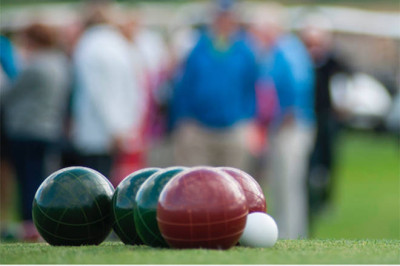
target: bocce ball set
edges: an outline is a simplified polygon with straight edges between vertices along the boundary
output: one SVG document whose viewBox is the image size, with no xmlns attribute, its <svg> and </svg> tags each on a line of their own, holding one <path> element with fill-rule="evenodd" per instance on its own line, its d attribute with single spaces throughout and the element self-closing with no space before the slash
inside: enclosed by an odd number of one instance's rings
<svg viewBox="0 0 400 266">
<path fill-rule="evenodd" d="M 84 167 L 71 167 L 62 169 L 48 176 L 38 189 L 33 202 L 33 219 L 36 227 L 43 239 L 51 245 L 98 245 L 106 239 L 112 228 L 124 244 L 134 245 L 144 244 L 154 247 L 228 249 L 239 242 L 241 246 L 258 247 L 272 247 L 278 239 L 278 229 L 273 218 L 266 213 L 267 207 L 265 198 L 261 188 L 254 178 L 242 170 L 229 167 L 199 167 L 144 168 L 129 175 L 114 189 L 108 179 L 95 170 Z"/>
</svg>

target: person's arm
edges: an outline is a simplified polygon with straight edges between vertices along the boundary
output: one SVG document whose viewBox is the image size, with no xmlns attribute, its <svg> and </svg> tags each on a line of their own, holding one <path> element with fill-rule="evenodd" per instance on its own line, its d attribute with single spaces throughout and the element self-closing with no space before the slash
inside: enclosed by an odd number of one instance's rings
<svg viewBox="0 0 400 266">
<path fill-rule="evenodd" d="M 5 88 L 0 91 L 0 96 L 1 103 L 8 102 L 6 101 L 11 101 L 16 98 L 21 97 L 26 91 L 34 88 L 38 88 L 43 81 L 44 76 L 41 72 L 41 69 L 37 67 L 32 66 L 26 68 L 18 77 L 14 82 L 9 84 Z"/>
<path fill-rule="evenodd" d="M 271 72 L 273 83 L 274 83 L 278 101 L 277 105 L 279 106 L 278 111 L 275 118 L 278 123 L 282 126 L 290 124 L 294 121 L 294 95 L 295 83 L 293 70 L 291 65 L 288 59 L 285 55 L 283 51 L 277 50 L 274 54 L 273 65 Z"/>
<path fill-rule="evenodd" d="M 294 88 L 294 96 L 295 116 L 297 121 L 302 121 L 308 123 L 313 121 L 315 116 L 314 111 L 314 99 L 315 73 L 312 60 L 307 50 L 300 40 L 296 39 L 293 43 L 293 47 L 292 51 L 295 54 L 292 54 L 294 62 L 293 65 L 293 81 L 292 81 Z"/>
<path fill-rule="evenodd" d="M 249 49 L 247 59 L 248 60 L 247 64 L 246 73 L 244 77 L 244 94 L 243 101 L 245 110 L 244 110 L 247 117 L 253 118 L 255 116 L 257 108 L 256 95 L 256 84 L 258 76 L 258 66 L 255 57 L 251 52 Z"/>
<path fill-rule="evenodd" d="M 196 82 L 196 78 L 195 57 L 193 51 L 183 66 L 181 76 L 177 78 L 176 85 L 173 93 L 171 106 L 172 110 L 171 119 L 171 127 L 174 128 L 178 124 L 180 120 L 188 116 L 190 112 L 190 101 L 189 101 L 193 86 L 195 86 Z"/>
<path fill-rule="evenodd" d="M 0 36 L 0 62 L 1 66 L 8 77 L 8 78 L 12 80 L 15 79 L 18 73 L 18 68 L 17 70 L 15 51 L 11 43 L 6 37 L 2 36 Z"/>
<path fill-rule="evenodd" d="M 309 64 L 305 63 L 304 68 L 305 73 L 301 80 L 295 80 L 295 104 L 296 108 L 295 115 L 297 120 L 304 121 L 312 121 L 314 116 L 314 86 L 315 82 L 314 81 L 314 77 L 315 77 L 313 68 Z"/>
</svg>

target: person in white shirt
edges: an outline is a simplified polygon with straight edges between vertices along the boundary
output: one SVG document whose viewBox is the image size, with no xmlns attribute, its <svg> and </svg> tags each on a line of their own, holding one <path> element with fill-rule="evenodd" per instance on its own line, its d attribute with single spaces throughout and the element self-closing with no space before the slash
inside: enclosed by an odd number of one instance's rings
<svg viewBox="0 0 400 266">
<path fill-rule="evenodd" d="M 109 178 L 113 158 L 113 154 L 122 148 L 126 139 L 133 130 L 139 123 L 141 110 L 140 94 L 139 87 L 134 75 L 134 66 L 130 56 L 129 44 L 120 31 L 110 23 L 110 6 L 105 3 L 98 4 L 91 6 L 87 28 L 78 42 L 73 55 L 75 74 L 75 90 L 72 105 L 73 126 L 72 131 L 72 141 L 75 147 L 80 154 L 81 165 L 89 167 L 99 171 Z"/>
</svg>

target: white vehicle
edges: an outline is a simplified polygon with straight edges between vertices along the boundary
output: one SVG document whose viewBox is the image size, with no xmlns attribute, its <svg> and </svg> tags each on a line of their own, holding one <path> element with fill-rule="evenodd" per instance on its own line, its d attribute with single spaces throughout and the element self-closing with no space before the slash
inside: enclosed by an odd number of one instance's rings
<svg viewBox="0 0 400 266">
<path fill-rule="evenodd" d="M 350 76 L 343 74 L 338 74 L 333 77 L 330 83 L 330 92 L 333 100 L 333 104 L 336 109 L 346 113 L 346 123 L 351 127 L 363 129 L 367 129 L 374 128 L 382 123 L 388 115 L 392 104 L 392 99 L 387 89 L 377 80 L 371 76 L 364 73 L 355 73 L 354 75 Z"/>
</svg>

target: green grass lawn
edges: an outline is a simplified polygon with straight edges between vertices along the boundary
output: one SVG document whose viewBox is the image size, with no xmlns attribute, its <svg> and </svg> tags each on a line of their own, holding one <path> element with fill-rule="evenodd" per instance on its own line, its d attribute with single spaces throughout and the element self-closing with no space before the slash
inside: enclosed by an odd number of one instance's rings
<svg viewBox="0 0 400 266">
<path fill-rule="evenodd" d="M 400 239 L 400 149 L 399 144 L 393 136 L 356 132 L 344 132 L 339 140 L 337 157 L 337 171 L 334 197 L 332 206 L 316 223 L 312 237 L 318 238 L 341 239 L 341 238 L 364 239 L 369 238 Z"/>
<path fill-rule="evenodd" d="M 227 251 L 198 249 L 181 250 L 163 249 L 157 249 L 144 246 L 127 246 L 119 242 L 106 242 L 99 246 L 67 247 L 53 247 L 46 244 L 0 244 L 0 263 L 5 264 L 131 264 L 292 264 L 321 264 L 336 263 L 343 264 L 347 263 L 356 264 L 364 263 L 373 264 L 400 264 L 399 240 L 361 240 L 357 241 L 349 240 L 281 240 L 272 248 L 253 248 L 235 247 Z"/>
</svg>

